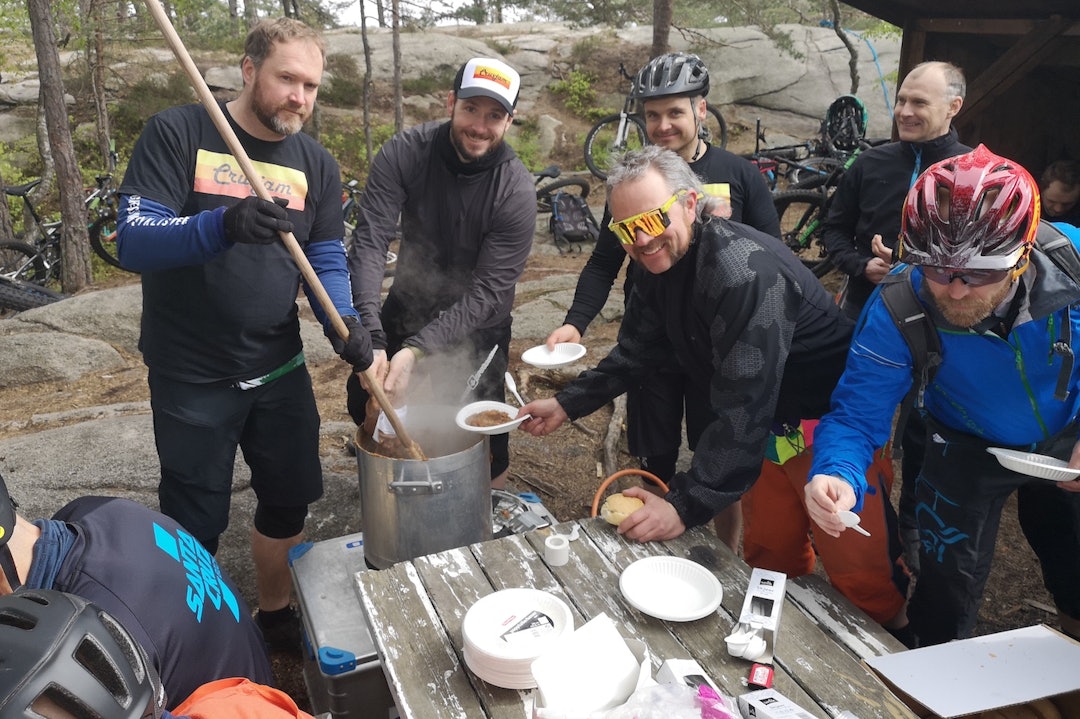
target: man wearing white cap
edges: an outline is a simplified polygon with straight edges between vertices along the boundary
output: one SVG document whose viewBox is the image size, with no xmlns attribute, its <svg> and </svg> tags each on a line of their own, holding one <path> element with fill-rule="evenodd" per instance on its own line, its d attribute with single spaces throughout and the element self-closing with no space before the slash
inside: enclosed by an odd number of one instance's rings
<svg viewBox="0 0 1080 719">
<path fill-rule="evenodd" d="M 458 406 L 477 399 L 504 400 L 503 376 L 507 366 L 514 292 L 532 245 L 536 210 L 533 178 L 503 138 L 512 121 L 520 88 L 520 75 L 505 62 L 490 58 L 472 58 L 459 69 L 446 103 L 449 121 L 433 121 L 395 134 L 376 155 L 359 205 L 360 213 L 349 254 L 353 301 L 365 327 L 370 328 L 376 357 L 371 367 L 396 406 L 404 405 L 414 367 L 430 374 L 436 402 Z M 509 461 L 507 434 L 492 436 L 491 476 L 494 488 L 503 486 Z M 380 301 L 387 249 L 401 219 L 401 240 L 395 278 L 384 305 Z M 355 374 L 348 381 L 348 410 L 358 425 L 364 422 L 368 395 Z"/>
</svg>

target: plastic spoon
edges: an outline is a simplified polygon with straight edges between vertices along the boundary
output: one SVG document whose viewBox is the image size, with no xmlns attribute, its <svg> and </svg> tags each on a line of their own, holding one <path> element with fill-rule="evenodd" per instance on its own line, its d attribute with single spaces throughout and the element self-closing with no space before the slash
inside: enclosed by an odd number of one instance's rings
<svg viewBox="0 0 1080 719">
<path fill-rule="evenodd" d="M 860 526 L 860 518 L 856 513 L 849 510 L 843 510 L 838 512 L 838 516 L 845 527 L 850 528 L 865 536 L 870 537 L 871 535 L 868 531 Z"/>
<path fill-rule="evenodd" d="M 510 372 L 505 372 L 505 381 L 509 389 L 522 408 L 526 404 L 518 392 L 516 383 Z"/>
</svg>

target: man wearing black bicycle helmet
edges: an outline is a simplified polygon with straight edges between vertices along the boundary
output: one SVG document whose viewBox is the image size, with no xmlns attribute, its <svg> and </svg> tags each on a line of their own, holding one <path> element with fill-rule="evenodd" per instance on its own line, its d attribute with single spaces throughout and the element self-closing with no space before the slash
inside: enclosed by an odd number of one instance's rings
<svg viewBox="0 0 1080 719">
<path fill-rule="evenodd" d="M 645 65 L 634 78 L 631 95 L 639 103 L 640 111 L 647 121 L 647 133 L 651 142 L 662 145 L 675 151 L 689 162 L 694 162 L 704 154 L 708 147 L 703 137 L 706 112 L 706 99 L 710 85 L 708 69 L 697 55 L 677 52 L 658 56 Z M 683 116 L 687 122 L 673 133 L 671 122 L 665 130 L 664 140 L 653 139 L 657 129 L 648 126 L 649 107 L 646 103 L 665 98 L 686 98 L 690 104 L 678 102 L 679 109 L 678 116 Z M 652 112 L 655 119 L 659 107 Z"/>
<path fill-rule="evenodd" d="M 96 606 L 74 595 L 52 590 L 25 590 L 0 598 L 0 701 L 0 717 L 108 717 L 112 719 L 159 719 L 164 714 L 165 694 L 157 674 L 141 647 L 113 617 Z"/>
<path fill-rule="evenodd" d="M 0 597 L 19 590 L 67 592 L 97 605 L 120 622 L 143 648 L 170 697 L 169 709 L 204 684 L 221 678 L 242 677 L 263 685 L 273 682 L 273 674 L 261 634 L 237 587 L 208 552 L 173 520 L 138 503 L 122 498 L 83 496 L 68 503 L 49 519 L 28 520 L 16 513 L 3 476 L 0 480 Z"/>
<path fill-rule="evenodd" d="M 649 142 L 676 152 L 703 181 L 712 212 L 749 226 L 779 238 L 780 228 L 771 193 L 759 171 L 750 162 L 701 138 L 710 83 L 708 70 L 699 56 L 675 51 L 650 60 L 635 76 L 631 93 L 639 101 Z M 639 459 L 640 465 L 666 481 L 674 475 L 682 438 L 684 403 L 686 408 L 687 434 L 692 449 L 712 416 L 705 397 L 694 396 L 681 369 L 673 364 L 669 371 L 628 393 L 628 440 L 631 453 Z M 563 324 L 547 337 L 548 347 L 560 342 L 577 342 L 604 305 L 614 281 L 628 256 L 608 226 L 612 218 L 606 206 L 597 244 L 579 278 L 574 300 Z M 739 523 L 730 521 L 716 527 L 720 536 L 734 548 L 740 541 Z M 623 297 L 630 298 L 634 272 L 627 271 Z"/>
</svg>

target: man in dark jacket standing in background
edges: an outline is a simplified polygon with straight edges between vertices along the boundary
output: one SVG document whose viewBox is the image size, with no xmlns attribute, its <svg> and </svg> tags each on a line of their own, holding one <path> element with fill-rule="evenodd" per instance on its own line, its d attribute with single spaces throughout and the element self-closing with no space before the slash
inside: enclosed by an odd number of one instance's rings
<svg viewBox="0 0 1080 719">
<path fill-rule="evenodd" d="M 970 148 L 959 143 L 951 122 L 962 106 L 967 84 L 962 71 L 950 63 L 930 61 L 919 64 L 909 72 L 900 87 L 893 112 L 899 140 L 864 151 L 844 175 L 836 191 L 824 228 L 824 241 L 831 257 L 848 278 L 841 306 L 855 320 L 874 288 L 889 271 L 889 263 L 875 256 L 872 247 L 874 237 L 878 236 L 887 248 L 894 248 L 900 230 L 902 205 L 907 192 L 922 170 L 943 159 L 967 152 Z"/>
<path fill-rule="evenodd" d="M 427 369 L 444 373 L 431 384 L 435 392 L 448 392 L 443 403 L 460 404 L 469 373 L 480 372 L 472 399 L 504 400 L 503 377 L 507 367 L 515 286 L 531 250 L 535 227 L 536 205 L 533 178 L 503 137 L 512 122 L 520 88 L 520 74 L 498 59 L 472 58 L 460 68 L 446 103 L 450 121 L 428 123 L 396 134 L 383 147 L 375 158 L 359 207 L 360 212 L 349 255 L 353 300 L 365 327 L 371 327 L 375 356 L 373 369 L 395 406 L 404 404 L 412 371 L 420 359 L 435 354 Z M 400 220 L 402 237 L 396 275 L 384 305 L 380 306 L 387 249 Z M 493 487 L 503 487 L 509 463 L 507 434 L 491 436 Z M 348 381 L 348 408 L 355 422 L 363 424 L 368 395 L 355 375 Z"/>
<path fill-rule="evenodd" d="M 908 191 L 923 170 L 944 159 L 968 152 L 970 148 L 960 143 L 950 123 L 962 106 L 967 89 L 963 71 L 947 62 L 929 61 L 915 66 L 904 79 L 897 94 L 893 115 L 900 141 L 879 146 L 864 152 L 844 175 L 835 193 L 824 228 L 824 244 L 837 266 L 848 275 L 840 301 L 841 307 L 849 317 L 856 320 L 876 286 L 890 270 L 892 264 L 883 258 L 896 244 L 900 232 L 903 203 Z M 906 426 L 897 429 L 903 451 L 901 496 L 899 504 L 899 524 L 908 570 L 918 574 L 918 533 L 915 526 L 910 484 L 919 473 L 925 440 L 925 426 L 917 412 L 908 412 Z"/>
</svg>

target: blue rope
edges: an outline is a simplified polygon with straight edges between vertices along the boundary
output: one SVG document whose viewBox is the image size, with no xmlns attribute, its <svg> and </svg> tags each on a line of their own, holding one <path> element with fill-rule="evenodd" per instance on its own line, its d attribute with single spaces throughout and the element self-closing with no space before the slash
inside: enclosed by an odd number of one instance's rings
<svg viewBox="0 0 1080 719">
<path fill-rule="evenodd" d="M 863 41 L 871 51 L 873 61 L 878 73 L 884 99 L 889 116 L 892 116 L 893 109 L 889 98 L 887 86 L 878 57 L 876 50 L 870 41 L 858 32 L 845 28 L 845 32 Z M 823 19 L 818 23 L 822 27 L 833 27 L 833 22 L 827 19 Z"/>
</svg>

